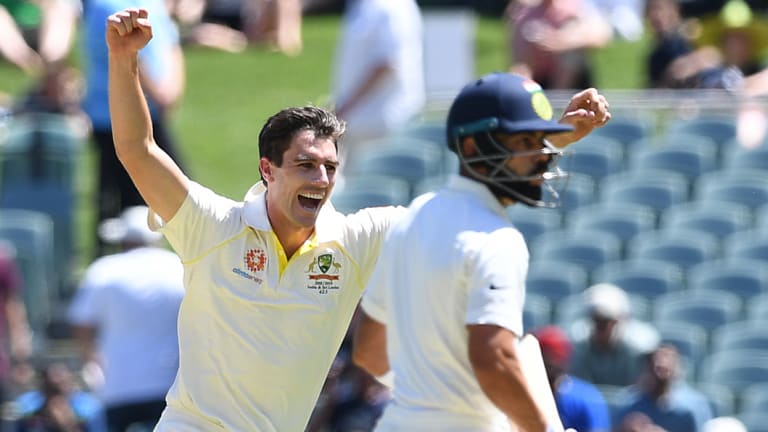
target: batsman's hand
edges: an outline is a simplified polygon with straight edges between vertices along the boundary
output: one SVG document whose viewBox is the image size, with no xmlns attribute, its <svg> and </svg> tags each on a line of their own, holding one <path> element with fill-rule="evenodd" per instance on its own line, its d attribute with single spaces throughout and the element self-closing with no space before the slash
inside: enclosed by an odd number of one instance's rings
<svg viewBox="0 0 768 432">
<path fill-rule="evenodd" d="M 596 128 L 604 125 L 610 120 L 611 116 L 607 99 L 594 88 L 590 88 L 581 91 L 572 96 L 567 107 L 559 122 L 565 124 L 571 125 L 574 129 L 570 132 L 555 134 L 548 136 L 549 141 L 558 147 L 564 147 L 583 138 L 590 133 Z"/>
<path fill-rule="evenodd" d="M 107 19 L 106 34 L 106 40 L 110 55 L 119 56 L 136 55 L 138 51 L 148 44 L 152 37 L 152 27 L 148 19 L 148 10 L 141 8 L 128 8 L 110 15 Z"/>
</svg>

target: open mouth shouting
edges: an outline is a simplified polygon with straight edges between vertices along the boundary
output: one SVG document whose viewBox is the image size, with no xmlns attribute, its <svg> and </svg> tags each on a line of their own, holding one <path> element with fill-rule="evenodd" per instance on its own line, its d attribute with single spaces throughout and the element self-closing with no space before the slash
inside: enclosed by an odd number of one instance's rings
<svg viewBox="0 0 768 432">
<path fill-rule="evenodd" d="M 299 193 L 298 198 L 299 203 L 304 210 L 311 212 L 317 212 L 325 197 L 327 193 L 323 192 L 303 192 Z"/>
</svg>

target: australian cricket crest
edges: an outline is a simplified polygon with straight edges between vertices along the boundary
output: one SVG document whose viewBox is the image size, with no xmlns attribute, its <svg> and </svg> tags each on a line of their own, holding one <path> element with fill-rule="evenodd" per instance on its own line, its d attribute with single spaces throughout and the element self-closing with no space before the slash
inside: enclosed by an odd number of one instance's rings
<svg viewBox="0 0 768 432">
<path fill-rule="evenodd" d="M 315 256 L 308 266 L 305 272 L 309 273 L 308 278 L 309 283 L 307 289 L 315 290 L 320 294 L 326 294 L 331 290 L 339 290 L 338 283 L 342 267 L 341 263 L 336 261 L 334 253 L 330 251 Z"/>
</svg>

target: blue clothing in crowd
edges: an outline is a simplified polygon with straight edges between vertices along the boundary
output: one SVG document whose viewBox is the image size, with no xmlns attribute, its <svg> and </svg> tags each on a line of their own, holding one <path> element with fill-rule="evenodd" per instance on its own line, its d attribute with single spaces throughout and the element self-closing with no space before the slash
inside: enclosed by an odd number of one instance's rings
<svg viewBox="0 0 768 432">
<path fill-rule="evenodd" d="M 595 385 L 575 377 L 564 375 L 560 381 L 555 394 L 556 405 L 564 427 L 574 429 L 580 432 L 606 432 L 610 430 L 610 418 L 608 406 L 602 394 Z"/>
<path fill-rule="evenodd" d="M 702 394 L 684 383 L 680 382 L 674 385 L 670 390 L 668 394 L 660 399 L 654 399 L 648 394 L 642 391 L 636 386 L 632 386 L 619 396 L 620 406 L 617 411 L 617 425 L 630 413 L 637 412 L 645 414 L 657 425 L 670 432 L 700 432 L 704 430 L 704 424 L 712 418 L 712 411 L 708 399 Z"/>
</svg>

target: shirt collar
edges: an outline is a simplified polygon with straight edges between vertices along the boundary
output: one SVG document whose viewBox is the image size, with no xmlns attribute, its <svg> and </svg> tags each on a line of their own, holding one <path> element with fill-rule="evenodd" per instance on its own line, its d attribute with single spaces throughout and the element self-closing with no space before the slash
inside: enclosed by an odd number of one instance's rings
<svg viewBox="0 0 768 432">
<path fill-rule="evenodd" d="M 467 177 L 454 174 L 449 177 L 447 185 L 450 189 L 466 193 L 471 194 L 481 201 L 484 205 L 495 213 L 504 218 L 509 219 L 508 213 L 504 207 L 485 184 Z"/>
<path fill-rule="evenodd" d="M 267 188 L 261 181 L 251 187 L 247 192 L 244 199 L 243 214 L 244 223 L 257 230 L 264 231 L 273 231 L 268 217 L 266 205 L 266 194 Z M 333 206 L 329 201 L 322 206 L 315 225 L 315 232 L 309 240 L 315 242 L 323 242 L 335 239 L 338 233 L 332 227 L 340 224 L 333 222 L 339 217 L 343 217 Z"/>
</svg>

